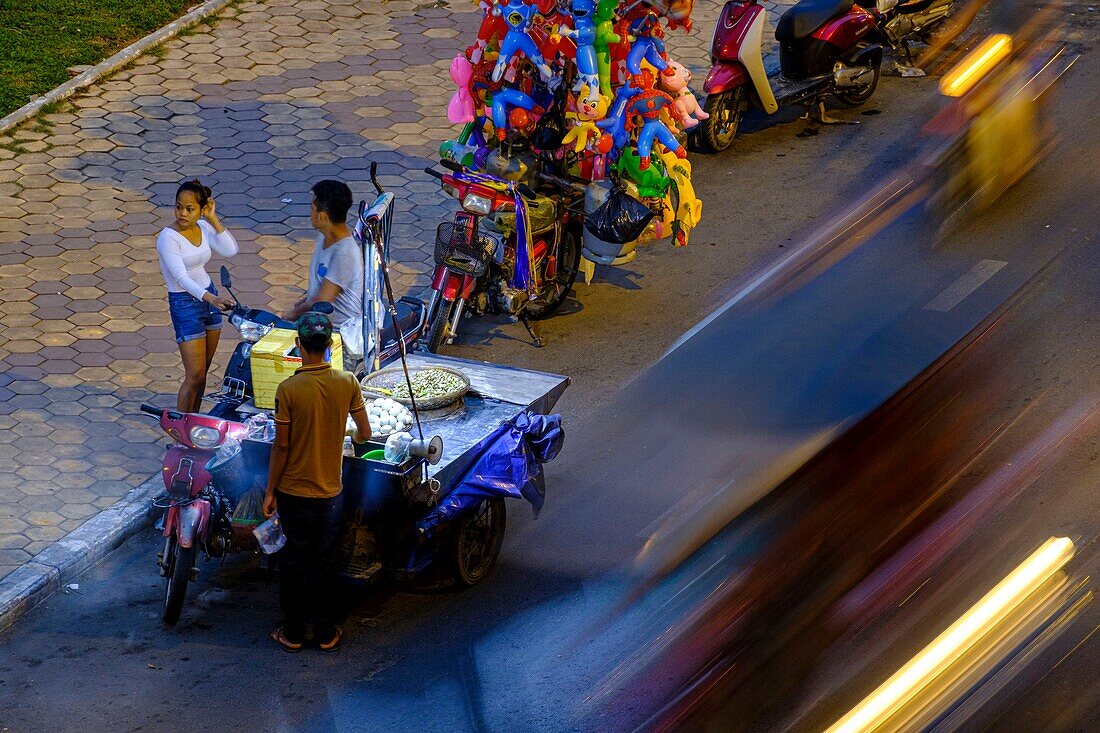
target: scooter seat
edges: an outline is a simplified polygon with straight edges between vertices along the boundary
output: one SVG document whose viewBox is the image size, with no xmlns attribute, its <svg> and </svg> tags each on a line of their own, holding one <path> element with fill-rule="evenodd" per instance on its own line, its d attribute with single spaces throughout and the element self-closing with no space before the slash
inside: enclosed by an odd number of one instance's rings
<svg viewBox="0 0 1100 733">
<path fill-rule="evenodd" d="M 776 40 L 780 42 L 801 40 L 810 36 L 829 20 L 849 12 L 854 4 L 853 0 L 801 0 L 782 15 L 778 22 L 775 33 Z"/>
<path fill-rule="evenodd" d="M 423 309 L 423 303 L 409 298 L 402 298 L 395 303 L 399 326 L 403 334 L 408 334 L 416 330 L 420 323 L 421 313 Z M 396 336 L 393 325 L 393 318 L 387 308 L 381 332 L 381 339 L 383 350 L 396 345 Z"/>
</svg>

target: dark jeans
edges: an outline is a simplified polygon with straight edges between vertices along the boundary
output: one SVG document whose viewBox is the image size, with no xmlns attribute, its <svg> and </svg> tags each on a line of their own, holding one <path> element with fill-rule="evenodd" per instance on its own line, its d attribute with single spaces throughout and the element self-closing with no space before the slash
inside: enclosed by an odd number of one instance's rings
<svg viewBox="0 0 1100 733">
<path fill-rule="evenodd" d="M 280 602 L 285 615 L 284 632 L 287 640 L 300 643 L 305 635 L 305 624 L 311 619 L 314 623 L 314 639 L 326 642 L 334 634 L 339 612 L 336 593 L 336 564 L 343 521 L 343 494 L 330 499 L 303 498 L 277 492 L 278 512 L 287 541 L 279 554 L 281 583 Z"/>
</svg>

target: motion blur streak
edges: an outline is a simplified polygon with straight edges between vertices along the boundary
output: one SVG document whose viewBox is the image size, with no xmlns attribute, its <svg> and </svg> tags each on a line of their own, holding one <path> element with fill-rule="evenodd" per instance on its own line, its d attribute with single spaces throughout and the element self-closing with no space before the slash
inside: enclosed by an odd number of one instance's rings
<svg viewBox="0 0 1100 733">
<path fill-rule="evenodd" d="M 828 729 L 827 733 L 862 733 L 910 730 L 921 712 L 934 705 L 942 703 L 944 689 L 975 665 L 975 656 L 990 649 L 1016 626 L 1022 616 L 1041 607 L 1066 585 L 1065 577 L 1059 572 L 1073 557 L 1076 548 L 1069 538 L 1051 538 L 948 629 L 852 711 Z"/>
<path fill-rule="evenodd" d="M 1091 437 L 1100 434 L 1100 401 L 1094 398 L 1079 403 L 1056 420 L 1022 450 L 1002 465 L 891 559 L 884 563 L 843 599 L 836 607 L 834 623 L 863 625 L 891 605 L 899 603 L 921 576 L 932 572 L 932 568 L 960 545 L 984 521 L 999 509 L 1015 499 L 1041 475 L 1073 449 L 1082 445 Z M 987 454 L 983 449 L 950 480 L 952 484 L 975 468 Z M 1041 396 L 1032 402 L 1030 408 L 1004 427 L 991 443 L 1003 436 L 1043 401 Z"/>
<path fill-rule="evenodd" d="M 990 70 L 1006 59 L 1012 53 L 1012 39 L 1006 34 L 993 34 L 987 38 L 959 64 L 940 80 L 941 93 L 951 97 L 959 97 L 964 95 L 988 74 Z"/>
</svg>

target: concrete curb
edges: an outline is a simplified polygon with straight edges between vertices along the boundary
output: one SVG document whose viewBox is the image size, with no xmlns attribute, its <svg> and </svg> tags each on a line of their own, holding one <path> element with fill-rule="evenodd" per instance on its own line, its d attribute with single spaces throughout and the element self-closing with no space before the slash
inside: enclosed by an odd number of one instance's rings
<svg viewBox="0 0 1100 733">
<path fill-rule="evenodd" d="M 0 633 L 9 628 L 22 616 L 151 523 L 154 511 L 151 502 L 154 497 L 164 493 L 163 479 L 158 473 L 107 509 L 100 512 L 73 531 L 0 581 Z"/>
<path fill-rule="evenodd" d="M 44 106 L 66 99 L 82 89 L 94 83 L 104 76 L 118 70 L 149 49 L 176 35 L 181 31 L 199 22 L 230 4 L 234 0 L 208 0 L 201 5 L 195 8 L 182 17 L 137 41 L 112 56 L 8 115 L 0 119 L 0 134 L 37 116 Z"/>
</svg>

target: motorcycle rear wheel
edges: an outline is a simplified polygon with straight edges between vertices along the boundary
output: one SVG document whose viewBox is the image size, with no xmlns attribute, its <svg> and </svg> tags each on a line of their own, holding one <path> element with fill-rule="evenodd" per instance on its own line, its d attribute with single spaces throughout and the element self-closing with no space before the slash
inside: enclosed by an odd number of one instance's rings
<svg viewBox="0 0 1100 733">
<path fill-rule="evenodd" d="M 491 572 L 499 557 L 506 526 L 506 510 L 504 500 L 498 497 L 484 498 L 475 508 L 459 517 L 450 544 L 450 559 L 453 578 L 460 585 L 469 587 L 481 582 Z"/>
<path fill-rule="evenodd" d="M 737 133 L 742 112 L 742 102 L 744 94 L 744 86 L 738 86 L 733 89 L 718 94 L 708 95 L 705 101 L 704 110 L 710 117 L 700 122 L 695 131 L 695 140 L 701 152 L 721 153 L 730 147 Z"/>
<path fill-rule="evenodd" d="M 173 537 L 169 542 L 170 546 L 166 558 L 169 566 L 165 582 L 165 593 L 162 618 L 167 625 L 174 625 L 180 617 L 194 561 L 195 547 L 185 548 L 179 545 L 177 540 Z"/>
<path fill-rule="evenodd" d="M 833 97 L 839 102 L 847 107 L 852 108 L 858 107 L 868 101 L 877 89 L 881 73 L 881 63 L 873 65 L 873 77 L 871 83 L 867 86 L 857 91 L 856 90 L 850 91 L 837 90 L 833 93 Z"/>
<path fill-rule="evenodd" d="M 545 284 L 539 299 L 528 306 L 527 313 L 531 319 L 538 320 L 550 317 L 561 307 L 575 283 L 580 268 L 581 248 L 577 229 L 570 228 L 563 231 L 559 243 L 557 255 L 557 271 L 553 281 Z"/>
</svg>

